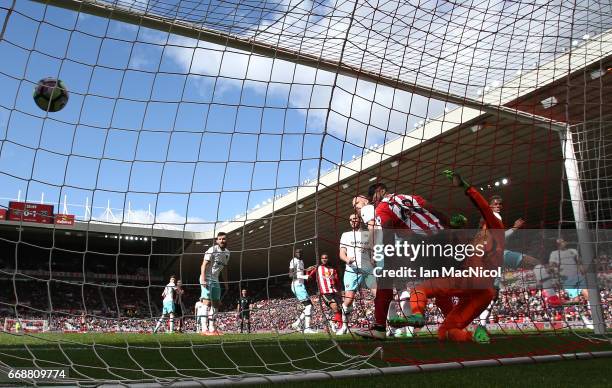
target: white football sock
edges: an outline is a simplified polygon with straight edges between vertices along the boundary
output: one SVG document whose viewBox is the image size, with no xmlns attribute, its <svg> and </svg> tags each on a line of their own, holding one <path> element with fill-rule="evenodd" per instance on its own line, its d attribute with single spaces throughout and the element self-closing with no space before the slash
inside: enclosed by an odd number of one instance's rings
<svg viewBox="0 0 612 388">
<path fill-rule="evenodd" d="M 215 331 L 216 327 L 215 328 L 216 309 L 215 307 L 211 306 L 210 305 L 209 312 L 208 324 L 209 326 L 209 331 Z"/>
<path fill-rule="evenodd" d="M 410 295 L 409 291 L 403 291 L 400 295 L 400 303 L 399 303 L 403 317 L 404 318 L 408 317 L 412 313 L 409 301 L 410 301 Z"/>
<path fill-rule="evenodd" d="M 208 305 L 204 305 L 201 311 L 202 316 L 201 317 L 201 331 L 204 332 L 208 330 L 208 319 L 209 321 L 208 315 L 209 311 L 209 307 Z"/>
<path fill-rule="evenodd" d="M 387 320 L 397 317 L 397 308 L 398 308 L 396 300 L 392 300 L 389 305 L 389 307 L 387 313 Z"/>
<path fill-rule="evenodd" d="M 302 314 L 304 315 L 304 330 L 305 330 L 310 328 L 311 314 L 312 305 L 306 305 Z"/>
<path fill-rule="evenodd" d="M 349 318 L 350 310 L 352 310 L 351 306 L 348 306 L 344 304 L 342 306 L 342 319 L 343 325 L 342 323 L 342 328 L 348 327 L 348 322 Z"/>
<path fill-rule="evenodd" d="M 162 315 L 157 322 L 155 327 L 154 332 L 157 332 L 159 329 L 162 323 L 164 316 Z"/>
</svg>

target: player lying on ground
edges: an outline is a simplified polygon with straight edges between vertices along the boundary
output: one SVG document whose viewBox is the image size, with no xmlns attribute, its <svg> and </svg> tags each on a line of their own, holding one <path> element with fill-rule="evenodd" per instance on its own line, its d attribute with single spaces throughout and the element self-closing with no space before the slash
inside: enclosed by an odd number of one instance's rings
<svg viewBox="0 0 612 388">
<path fill-rule="evenodd" d="M 202 313 L 204 317 L 202 324 L 202 335 L 218 335 L 222 334 L 216 329 L 215 321 L 221 298 L 221 289 L 219 281 L 219 277 L 221 273 L 226 267 L 229 261 L 230 256 L 230 252 L 227 248 L 227 237 L 225 232 L 219 232 L 216 237 L 215 244 L 205 252 L 201 268 L 200 278 L 201 292 L 201 299 L 204 306 Z"/>
<path fill-rule="evenodd" d="M 469 341 L 480 343 L 489 343 L 489 337 L 485 329 L 480 325 L 473 334 L 465 328 L 486 308 L 496 295 L 494 284 L 494 278 L 464 278 L 441 278 L 424 281 L 411 292 L 410 302 L 413 314 L 405 320 L 400 319 L 390 324 L 397 325 L 406 324 L 417 327 L 421 327 L 425 325 L 424 311 L 429 298 L 436 298 L 436 304 L 446 317 L 438 329 L 438 339 L 443 340 L 449 340 L 462 342 Z M 472 240 L 472 245 L 484 247 L 484 252 L 480 256 L 477 251 L 463 261 L 464 268 L 473 267 L 481 267 L 487 269 L 495 269 L 501 266 L 505 240 L 503 231 L 504 227 L 502 222 L 495 216 L 488 203 L 476 189 L 468 184 L 456 173 L 446 169 L 445 175 L 452 180 L 454 185 L 465 189 L 465 193 L 476 206 L 484 219 L 481 229 Z M 457 304 L 453 304 L 453 298 L 458 298 Z"/>
</svg>

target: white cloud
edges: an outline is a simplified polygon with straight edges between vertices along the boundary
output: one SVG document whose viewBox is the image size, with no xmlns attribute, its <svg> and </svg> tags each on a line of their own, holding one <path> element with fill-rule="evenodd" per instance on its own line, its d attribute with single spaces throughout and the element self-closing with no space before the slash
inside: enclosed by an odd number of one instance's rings
<svg viewBox="0 0 612 388">
<path fill-rule="evenodd" d="M 133 210 L 123 213 L 119 210 L 115 209 L 110 213 L 105 209 L 92 217 L 92 221 L 96 221 L 120 224 L 124 226 L 145 227 L 152 227 L 158 229 L 183 230 L 192 231 L 204 231 L 212 229 L 213 225 L 202 218 L 198 217 L 186 217 L 174 209 L 163 211 L 155 215 L 144 209 Z"/>
<path fill-rule="evenodd" d="M 230 88 L 241 88 L 244 84 L 239 80 L 247 78 L 265 83 L 248 83 L 244 86 L 262 95 L 267 92 L 268 97 L 282 98 L 289 92 L 286 107 L 309 109 L 310 122 L 322 127 L 328 118 L 327 132 L 341 138 L 345 137 L 354 143 L 364 145 L 367 127 L 362 125 L 351 125 L 347 127 L 346 121 L 341 115 L 378 126 L 383 130 L 390 129 L 394 132 L 405 132 L 404 124 L 399 127 L 400 122 L 390 122 L 389 117 L 395 91 L 391 88 L 363 81 L 357 81 L 349 77 L 338 77 L 338 87 L 334 90 L 334 102 L 330 105 L 330 101 L 335 74 L 288 62 L 235 51 L 223 51 L 222 47 L 206 43 L 199 43 L 198 47 L 189 47 L 193 40 L 186 39 L 179 43 L 187 47 L 174 47 L 167 50 L 167 54 L 177 62 L 186 73 L 220 77 L 216 86 L 215 95 L 220 99 Z M 383 141 L 380 135 L 369 135 L 368 144 Z M 326 110 L 330 107 L 339 114 L 328 115 Z M 414 113 L 416 107 L 410 107 Z"/>
<path fill-rule="evenodd" d="M 132 54 L 130 58 L 129 67 L 130 69 L 141 70 L 145 69 L 147 66 L 151 64 L 151 62 L 148 58 L 143 55 L 136 54 Z"/>
<path fill-rule="evenodd" d="M 502 2 L 481 5 L 418 0 L 398 2 L 359 3 L 351 20 L 354 2 L 320 2 L 293 0 L 280 0 L 275 12 L 269 12 L 259 24 L 241 32 L 246 37 L 332 60 L 342 60 L 346 63 L 424 86 L 476 98 L 476 90 L 491 84 L 502 82 L 514 76 L 517 69 L 534 68 L 534 62 L 562 51 L 563 43 L 573 29 L 564 27 L 567 20 L 578 20 L 590 11 L 592 23 L 602 29 L 608 28 L 611 23 L 593 9 L 583 6 L 562 8 L 555 12 L 549 12 L 550 0 L 537 0 L 529 4 Z M 384 132 L 403 133 L 412 128 L 413 123 L 442 113 L 443 104 L 424 97 L 417 98 L 389 87 L 340 76 L 331 101 L 332 84 L 335 74 L 287 62 L 236 51 L 223 46 L 181 37 L 171 36 L 168 42 L 179 47 L 166 46 L 166 54 L 180 65 L 183 72 L 220 78 L 215 88 L 215 99 L 222 99 L 226 92 L 243 87 L 275 99 L 287 98 L 286 107 L 308 109 L 309 125 L 326 126 L 326 132 L 364 146 L 385 141 Z M 241 83 L 246 78 L 263 82 Z M 123 6 L 134 1 L 122 1 Z M 265 10 L 274 8 L 268 3 Z M 238 7 L 237 14 L 244 10 Z"/>
<path fill-rule="evenodd" d="M 177 224 L 184 224 L 186 221 L 186 217 L 181 215 L 177 212 L 172 209 L 170 210 L 164 211 L 157 214 L 156 219 L 156 223 Z"/>
<path fill-rule="evenodd" d="M 141 224 L 151 224 L 153 220 L 154 216 L 147 210 L 141 209 L 143 210 L 138 210 L 126 212 L 124 216 L 124 222 L 128 223 Z"/>
</svg>

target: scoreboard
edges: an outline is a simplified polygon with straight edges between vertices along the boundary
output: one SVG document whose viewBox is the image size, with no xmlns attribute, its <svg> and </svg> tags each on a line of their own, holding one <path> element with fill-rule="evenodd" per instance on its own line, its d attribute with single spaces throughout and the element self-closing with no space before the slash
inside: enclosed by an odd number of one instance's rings
<svg viewBox="0 0 612 388">
<path fill-rule="evenodd" d="M 54 205 L 30 203 L 15 201 L 9 202 L 8 210 L 0 209 L 0 220 L 18 221 L 27 222 L 47 224 L 68 225 L 75 225 L 75 216 L 70 214 L 54 214 Z"/>
<path fill-rule="evenodd" d="M 11 221 L 18 221 L 39 223 L 48 224 L 54 224 L 54 219 L 53 212 L 54 208 L 53 205 L 39 204 L 11 201 L 9 204 L 8 215 L 7 219 Z"/>
</svg>

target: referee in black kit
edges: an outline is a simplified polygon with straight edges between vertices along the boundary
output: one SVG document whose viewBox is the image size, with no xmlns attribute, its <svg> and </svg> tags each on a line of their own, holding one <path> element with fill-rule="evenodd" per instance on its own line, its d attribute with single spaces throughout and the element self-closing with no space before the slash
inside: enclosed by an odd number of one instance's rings
<svg viewBox="0 0 612 388">
<path fill-rule="evenodd" d="M 246 319 L 247 325 L 247 332 L 249 333 L 251 332 L 250 309 L 251 311 L 252 300 L 247 294 L 247 290 L 242 288 L 241 294 L 238 300 L 237 309 L 237 315 L 240 320 L 240 333 L 244 333 L 244 324 Z"/>
<path fill-rule="evenodd" d="M 182 281 L 177 279 L 176 286 L 174 297 L 174 301 L 175 309 L 174 316 L 177 320 L 178 326 L 177 331 L 181 334 L 183 331 L 183 325 L 184 321 L 183 310 L 184 305 L 183 304 L 183 296 L 185 291 L 182 287 Z"/>
</svg>

